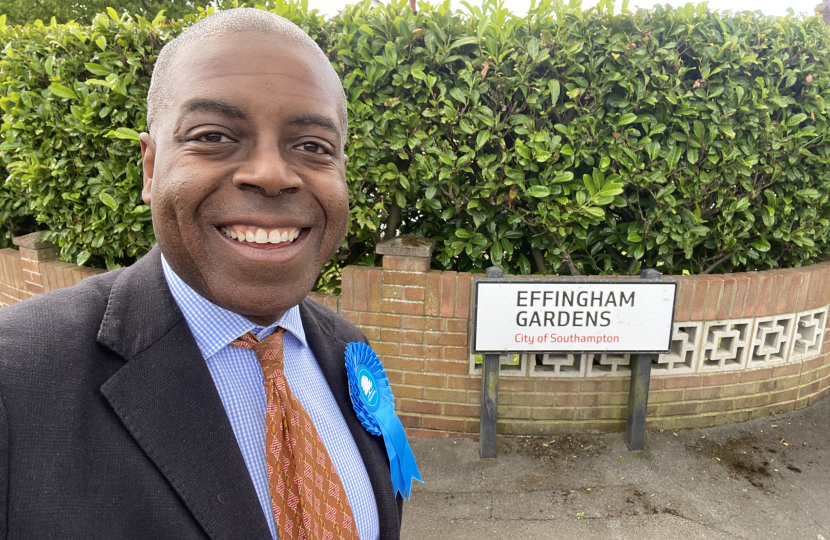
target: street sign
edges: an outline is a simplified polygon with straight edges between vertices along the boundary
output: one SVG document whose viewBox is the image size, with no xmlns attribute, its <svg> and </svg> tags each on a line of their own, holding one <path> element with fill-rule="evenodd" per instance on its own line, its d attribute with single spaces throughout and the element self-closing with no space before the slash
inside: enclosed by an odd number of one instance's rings
<svg viewBox="0 0 830 540">
<path fill-rule="evenodd" d="M 477 353 L 577 352 L 624 353 L 666 353 L 670 351 L 677 282 L 672 280 L 567 279 L 547 280 L 482 280 L 475 282 L 475 301 L 473 350 Z"/>
</svg>

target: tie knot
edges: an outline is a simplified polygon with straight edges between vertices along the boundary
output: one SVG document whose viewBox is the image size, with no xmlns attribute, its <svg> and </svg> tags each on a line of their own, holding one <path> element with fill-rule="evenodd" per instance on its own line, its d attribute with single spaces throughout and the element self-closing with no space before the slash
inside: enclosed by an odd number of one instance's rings
<svg viewBox="0 0 830 540">
<path fill-rule="evenodd" d="M 283 336 L 285 332 L 284 328 L 278 327 L 272 334 L 260 341 L 253 333 L 249 332 L 234 340 L 230 345 L 240 348 L 253 350 L 257 357 L 266 378 L 272 376 L 275 370 L 283 371 Z"/>
</svg>

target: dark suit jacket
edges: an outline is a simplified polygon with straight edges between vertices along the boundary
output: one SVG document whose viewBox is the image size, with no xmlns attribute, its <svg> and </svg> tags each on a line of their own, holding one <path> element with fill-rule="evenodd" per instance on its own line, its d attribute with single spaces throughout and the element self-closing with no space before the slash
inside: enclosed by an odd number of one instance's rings
<svg viewBox="0 0 830 540">
<path fill-rule="evenodd" d="M 35 540 L 57 539 L 146 540 L 165 539 L 270 540 L 270 534 L 251 480 L 215 385 L 192 335 L 165 282 L 157 248 L 129 268 L 87 278 L 78 286 L 44 294 L 0 312 L 0 538 Z M 361 331 L 312 300 L 304 300 L 299 306 L 307 338 L 364 460 L 378 505 L 381 539 L 399 539 L 402 500 L 393 493 L 383 440 L 366 432 L 355 415 L 349 398 L 344 361 L 345 343 L 366 340 Z"/>
</svg>

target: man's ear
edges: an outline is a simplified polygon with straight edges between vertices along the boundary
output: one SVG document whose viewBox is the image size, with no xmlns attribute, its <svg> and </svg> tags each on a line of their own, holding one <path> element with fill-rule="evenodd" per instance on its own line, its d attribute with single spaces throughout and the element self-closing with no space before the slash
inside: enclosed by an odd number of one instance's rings
<svg viewBox="0 0 830 540">
<path fill-rule="evenodd" d="M 143 131 L 139 136 L 141 148 L 143 171 L 143 181 L 142 198 L 145 203 L 151 205 L 151 194 L 154 171 L 154 166 L 156 146 L 149 133 Z"/>
</svg>

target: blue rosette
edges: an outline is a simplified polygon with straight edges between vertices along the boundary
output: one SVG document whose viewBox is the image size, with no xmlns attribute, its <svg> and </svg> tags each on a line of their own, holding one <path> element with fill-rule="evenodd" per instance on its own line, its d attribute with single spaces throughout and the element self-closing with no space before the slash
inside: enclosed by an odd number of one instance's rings
<svg viewBox="0 0 830 540">
<path fill-rule="evenodd" d="M 385 371 L 376 353 L 366 343 L 354 342 L 347 345 L 345 356 L 346 367 L 349 383 L 350 395 L 354 409 L 363 426 L 372 434 L 382 437 L 389 457 L 392 484 L 396 494 L 400 493 L 405 499 L 409 499 L 413 479 L 423 482 L 403 427 L 394 410 L 394 400 Z"/>
</svg>

